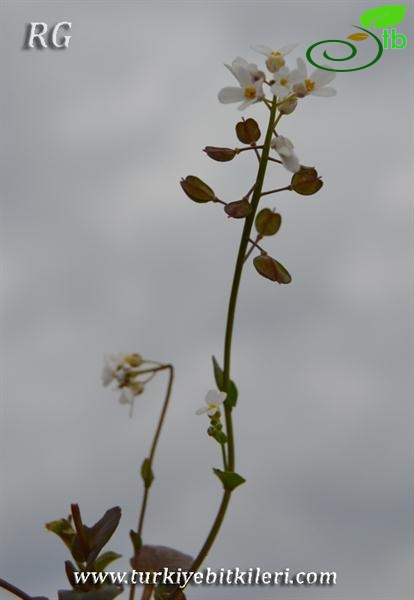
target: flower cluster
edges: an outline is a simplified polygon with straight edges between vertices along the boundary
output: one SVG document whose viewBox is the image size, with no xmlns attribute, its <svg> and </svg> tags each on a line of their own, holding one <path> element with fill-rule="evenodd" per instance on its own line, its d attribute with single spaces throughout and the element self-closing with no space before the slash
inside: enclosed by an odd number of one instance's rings
<svg viewBox="0 0 414 600">
<path fill-rule="evenodd" d="M 257 102 L 269 102 L 264 90 L 264 85 L 268 86 L 273 97 L 278 99 L 279 113 L 284 114 L 291 114 L 296 108 L 299 99 L 309 95 L 329 97 L 336 95 L 336 90 L 328 85 L 335 77 L 335 73 L 321 69 L 316 69 L 308 76 L 305 60 L 297 58 L 297 68 L 292 70 L 286 66 L 285 57 L 296 48 L 299 44 L 291 44 L 274 51 L 271 47 L 260 45 L 254 46 L 253 49 L 266 57 L 266 67 L 270 74 L 268 79 L 255 63 L 248 63 L 245 59 L 238 57 L 229 65 L 225 65 L 238 81 L 239 86 L 224 87 L 218 94 L 218 98 L 221 103 L 240 103 L 239 109 L 242 110 Z M 300 163 L 293 150 L 293 143 L 286 137 L 276 136 L 272 142 L 272 148 L 278 153 L 283 164 L 288 170 L 294 173 L 300 171 Z"/>
<path fill-rule="evenodd" d="M 119 402 L 130 406 L 132 411 L 133 405 L 136 397 L 144 391 L 144 381 L 138 379 L 140 373 L 139 369 L 145 361 L 138 353 L 126 354 L 118 353 L 104 356 L 104 365 L 102 373 L 102 382 L 105 387 L 114 382 L 121 391 Z"/>
</svg>

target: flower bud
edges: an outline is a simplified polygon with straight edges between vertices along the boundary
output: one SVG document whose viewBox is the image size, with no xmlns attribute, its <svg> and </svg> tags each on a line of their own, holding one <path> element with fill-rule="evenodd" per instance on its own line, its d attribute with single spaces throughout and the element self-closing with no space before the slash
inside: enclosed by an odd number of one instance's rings
<svg viewBox="0 0 414 600">
<path fill-rule="evenodd" d="M 190 175 L 185 178 L 181 180 L 180 184 L 182 188 L 188 197 L 194 201 L 200 203 L 204 203 L 215 200 L 215 195 L 213 190 L 206 184 L 202 180 L 195 176 Z"/>
<path fill-rule="evenodd" d="M 228 203 L 224 208 L 224 210 L 228 216 L 237 219 L 246 217 L 250 214 L 251 210 L 251 206 L 247 199 L 245 198 L 241 200 Z"/>
<path fill-rule="evenodd" d="M 272 211 L 266 207 L 258 213 L 255 220 L 255 226 L 258 233 L 262 236 L 270 236 L 276 234 L 280 228 L 281 224 L 281 215 Z"/>
<path fill-rule="evenodd" d="M 143 362 L 142 356 L 137 353 L 131 353 L 133 354 L 126 355 L 124 358 L 124 362 L 130 366 L 134 368 L 138 368 Z"/>
<path fill-rule="evenodd" d="M 299 84 L 295 84 L 292 89 L 295 94 L 297 97 L 298 98 L 303 98 L 308 95 L 308 92 L 306 88 L 304 83 L 297 83 Z"/>
<path fill-rule="evenodd" d="M 279 112 L 285 115 L 290 114 L 296 109 L 298 101 L 296 96 L 291 96 L 286 99 L 283 103 L 279 105 Z"/>
<path fill-rule="evenodd" d="M 265 253 L 256 257 L 253 262 L 254 266 L 259 274 L 268 279 L 274 282 L 278 282 L 280 284 L 286 284 L 291 283 L 292 279 L 288 271 L 277 261 Z"/>
<path fill-rule="evenodd" d="M 291 189 L 298 193 L 302 195 L 311 195 L 316 193 L 324 185 L 320 178 L 315 168 L 311 167 L 307 167 L 301 166 L 300 170 L 293 175 L 291 182 Z"/>
<path fill-rule="evenodd" d="M 238 138 L 242 143 L 251 145 L 255 143 L 260 139 L 261 133 L 259 127 L 257 123 L 254 119 L 248 118 L 247 120 L 243 120 L 237 123 L 235 128 L 236 132 Z"/>
<path fill-rule="evenodd" d="M 204 152 L 212 159 L 221 162 L 227 162 L 232 160 L 238 154 L 237 150 L 229 148 L 225 148 L 210 146 L 204 147 Z"/>
</svg>

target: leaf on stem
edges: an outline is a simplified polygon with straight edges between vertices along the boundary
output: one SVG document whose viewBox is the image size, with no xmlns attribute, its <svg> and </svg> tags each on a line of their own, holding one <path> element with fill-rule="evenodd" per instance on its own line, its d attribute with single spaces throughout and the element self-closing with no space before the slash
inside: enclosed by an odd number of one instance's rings
<svg viewBox="0 0 414 600">
<path fill-rule="evenodd" d="M 71 516 L 66 519 L 66 518 L 59 519 L 48 523 L 44 526 L 50 531 L 56 534 L 64 543 L 67 547 L 71 550 L 76 533 L 72 525 Z"/>
<path fill-rule="evenodd" d="M 150 487 L 154 479 L 153 471 L 152 470 L 150 460 L 147 458 L 145 458 L 142 464 L 141 469 L 141 476 L 143 480 L 145 488 L 149 488 Z"/>
<path fill-rule="evenodd" d="M 170 570 L 175 570 L 179 568 L 186 570 L 190 568 L 193 563 L 193 558 L 189 555 L 183 553 L 173 548 L 157 545 L 143 545 L 140 549 L 131 559 L 131 566 L 135 569 L 141 571 L 159 571 L 166 568 Z"/>
<path fill-rule="evenodd" d="M 236 472 L 227 471 L 223 471 L 214 467 L 213 469 L 214 474 L 219 478 L 222 483 L 225 490 L 228 491 L 233 491 L 237 487 L 243 484 L 246 480 Z"/>
</svg>

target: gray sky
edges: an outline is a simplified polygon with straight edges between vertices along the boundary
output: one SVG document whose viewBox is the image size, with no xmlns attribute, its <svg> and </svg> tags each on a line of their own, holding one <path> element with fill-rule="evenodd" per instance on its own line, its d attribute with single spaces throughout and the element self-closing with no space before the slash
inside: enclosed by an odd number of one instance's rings
<svg viewBox="0 0 414 600">
<path fill-rule="evenodd" d="M 177 374 L 173 399 L 155 466 L 156 477 L 143 539 L 149 543 L 170 545 L 195 556 L 207 533 L 222 494 L 210 468 L 221 464 L 216 446 L 205 434 L 208 420 L 193 415 L 213 384 L 210 355 L 221 357 L 226 307 L 241 225 L 225 218 L 218 206 L 197 206 L 184 196 L 178 184 L 182 176 L 195 173 L 210 183 L 221 198 L 235 201 L 251 186 L 256 166 L 250 155 L 228 164 L 213 163 L 200 150 L 206 145 L 235 145 L 234 126 L 240 116 L 237 107 L 218 104 L 218 89 L 235 83 L 223 65 L 239 55 L 258 63 L 262 59 L 249 48 L 258 43 L 280 46 L 300 41 L 289 65 L 315 41 L 349 35 L 360 14 L 378 3 L 324 2 L 14 2 L 1 0 L 2 117 L 2 272 L 1 575 L 30 593 L 56 597 L 56 589 L 68 587 L 62 565 L 68 554 L 62 544 L 42 527 L 45 522 L 68 514 L 70 502 L 79 501 L 86 523 L 95 522 L 107 508 L 120 504 L 124 518 L 109 547 L 125 555 L 113 568 L 125 569 L 131 552 L 127 532 L 136 524 L 141 485 L 136 472 L 147 451 L 165 383 L 160 376 L 137 401 L 132 421 L 115 393 L 101 388 L 100 377 L 103 353 L 138 351 L 147 357 L 176 364 Z M 318 167 L 326 185 L 312 198 L 282 193 L 263 204 L 281 211 L 284 225 L 265 246 L 294 276 L 291 286 L 274 286 L 247 267 L 242 285 L 235 332 L 233 375 L 241 393 L 235 419 L 238 470 L 248 482 L 236 492 L 220 536 L 205 564 L 213 567 L 258 566 L 272 570 L 336 570 L 339 576 L 336 588 L 219 589 L 219 597 L 355 600 L 406 600 L 412 594 L 412 471 L 412 268 L 412 81 L 409 49 L 413 7 L 410 2 L 405 21 L 396 27 L 409 38 L 405 51 L 388 50 L 373 68 L 336 76 L 337 98 L 306 98 L 295 113 L 281 121 L 280 132 L 292 139 L 301 162 Z M 22 51 L 25 23 L 32 21 L 73 21 L 68 51 Z M 268 176 L 267 188 L 287 185 L 290 174 L 276 166 Z M 194 588 L 188 596 L 197 600 L 217 598 L 216 588 Z M 258 105 L 243 113 L 264 122 L 266 110 Z"/>
</svg>

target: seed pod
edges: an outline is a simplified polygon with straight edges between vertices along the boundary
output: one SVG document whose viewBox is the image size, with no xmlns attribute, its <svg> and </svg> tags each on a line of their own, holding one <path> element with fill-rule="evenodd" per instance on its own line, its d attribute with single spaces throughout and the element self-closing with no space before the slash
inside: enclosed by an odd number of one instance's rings
<svg viewBox="0 0 414 600">
<path fill-rule="evenodd" d="M 232 160 L 238 154 L 237 150 L 229 148 L 225 148 L 210 146 L 206 146 L 204 150 L 208 156 L 214 160 L 221 162 L 227 162 Z"/>
<path fill-rule="evenodd" d="M 235 127 L 237 136 L 242 143 L 251 145 L 255 143 L 260 139 L 261 133 L 258 125 L 256 121 L 251 118 L 246 119 L 248 120 L 238 122 Z"/>
<path fill-rule="evenodd" d="M 265 208 L 257 214 L 255 221 L 255 226 L 258 233 L 262 236 L 271 236 L 277 233 L 280 228 L 282 219 L 280 214 L 272 212 L 269 208 Z"/>
<path fill-rule="evenodd" d="M 180 184 L 182 188 L 188 197 L 194 201 L 198 203 L 204 203 L 215 200 L 215 194 L 213 190 L 206 184 L 202 180 L 195 176 L 190 175 L 181 180 Z"/>
<path fill-rule="evenodd" d="M 268 279 L 274 282 L 278 282 L 280 284 L 289 284 L 292 280 L 291 276 L 282 264 L 277 261 L 268 255 L 263 254 L 256 257 L 253 262 L 254 266 L 259 274 Z"/>
<path fill-rule="evenodd" d="M 228 203 L 224 208 L 224 210 L 228 216 L 236 219 L 243 218 L 247 217 L 251 212 L 251 206 L 247 199 L 240 200 Z"/>
<path fill-rule="evenodd" d="M 302 195 L 311 195 L 316 193 L 324 185 L 320 178 L 315 168 L 311 167 L 307 167 L 301 166 L 300 170 L 294 174 L 291 180 L 291 188 L 296 192 Z"/>
</svg>

